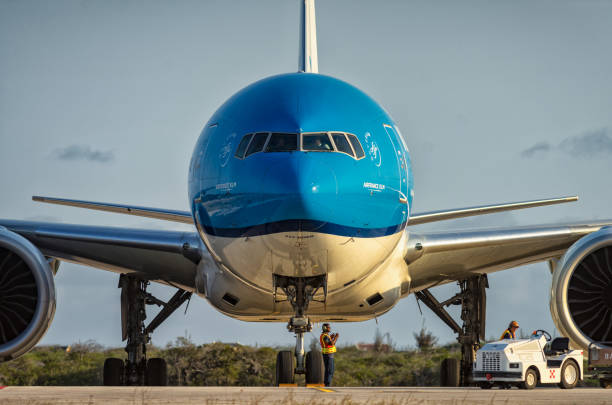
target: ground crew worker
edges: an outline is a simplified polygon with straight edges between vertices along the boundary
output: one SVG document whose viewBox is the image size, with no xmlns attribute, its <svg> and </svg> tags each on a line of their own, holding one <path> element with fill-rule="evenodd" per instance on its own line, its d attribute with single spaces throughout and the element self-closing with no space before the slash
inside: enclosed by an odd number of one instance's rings
<svg viewBox="0 0 612 405">
<path fill-rule="evenodd" d="M 331 384 L 334 372 L 334 354 L 336 353 L 336 349 L 335 345 L 338 339 L 339 335 L 338 333 L 330 334 L 331 330 L 329 323 L 324 323 L 322 326 L 322 332 L 320 336 L 320 342 L 322 350 L 323 357 L 325 369 L 324 378 L 324 383 L 328 388 Z"/>
<path fill-rule="evenodd" d="M 500 338 L 500 340 L 507 339 L 516 339 L 516 331 L 519 327 L 519 323 L 515 321 L 511 321 L 508 327 L 503 333 Z"/>
</svg>

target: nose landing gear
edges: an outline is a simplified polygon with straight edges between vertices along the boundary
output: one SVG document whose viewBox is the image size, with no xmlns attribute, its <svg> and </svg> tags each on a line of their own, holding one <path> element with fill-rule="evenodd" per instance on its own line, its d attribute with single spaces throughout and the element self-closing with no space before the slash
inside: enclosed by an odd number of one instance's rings
<svg viewBox="0 0 612 405">
<path fill-rule="evenodd" d="M 315 350 L 305 353 L 304 344 L 304 333 L 312 331 L 312 325 L 306 316 L 301 317 L 294 317 L 288 322 L 287 329 L 291 332 L 295 333 L 296 341 L 294 352 L 288 351 L 280 351 L 277 356 L 276 369 L 276 385 L 295 384 L 295 374 L 304 374 L 306 385 L 323 385 L 324 369 L 323 358 L 321 352 Z"/>
<path fill-rule="evenodd" d="M 290 351 L 280 351 L 277 356 L 276 369 L 276 385 L 295 384 L 295 374 L 305 374 L 306 385 L 322 385 L 324 375 L 322 354 L 318 351 L 309 351 L 305 356 L 304 341 L 304 333 L 312 331 L 312 325 L 305 313 L 310 302 L 314 300 L 314 296 L 320 288 L 324 288 L 324 298 L 326 294 L 326 276 L 298 277 L 291 277 L 274 275 L 275 302 L 283 302 L 276 299 L 277 288 L 281 288 L 295 311 L 295 316 L 290 319 L 287 325 L 288 332 L 295 333 L 296 341 L 294 353 Z"/>
</svg>

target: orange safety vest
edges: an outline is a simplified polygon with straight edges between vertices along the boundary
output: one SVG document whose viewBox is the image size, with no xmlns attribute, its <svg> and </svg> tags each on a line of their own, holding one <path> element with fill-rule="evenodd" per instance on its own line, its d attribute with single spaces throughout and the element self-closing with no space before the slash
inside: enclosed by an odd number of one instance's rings
<svg viewBox="0 0 612 405">
<path fill-rule="evenodd" d="M 336 352 L 336 348 L 328 333 L 322 333 L 320 336 L 320 342 L 323 354 L 331 354 Z M 324 342 L 324 337 L 326 337 L 329 339 L 330 343 L 329 345 Z"/>
<path fill-rule="evenodd" d="M 500 340 L 507 339 L 516 339 L 515 334 L 511 331 L 508 329 L 504 331 L 500 338 Z M 507 336 L 509 337 L 506 337 Z"/>
</svg>

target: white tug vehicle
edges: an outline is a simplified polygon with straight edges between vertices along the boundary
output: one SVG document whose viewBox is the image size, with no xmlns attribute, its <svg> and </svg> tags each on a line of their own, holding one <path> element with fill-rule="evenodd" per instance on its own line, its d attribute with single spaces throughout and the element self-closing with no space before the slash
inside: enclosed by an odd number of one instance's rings
<svg viewBox="0 0 612 405">
<path fill-rule="evenodd" d="M 507 339 L 485 344 L 478 352 L 473 371 L 473 379 L 482 389 L 487 389 L 497 386 L 501 388 L 510 388 L 516 386 L 526 389 L 533 389 L 538 383 L 545 384 L 557 384 L 562 388 L 569 389 L 574 388 L 583 377 L 583 350 L 569 350 L 569 338 L 563 337 L 558 337 L 551 341 L 551 337 L 549 333 L 543 330 L 536 330 L 528 339 Z"/>
</svg>

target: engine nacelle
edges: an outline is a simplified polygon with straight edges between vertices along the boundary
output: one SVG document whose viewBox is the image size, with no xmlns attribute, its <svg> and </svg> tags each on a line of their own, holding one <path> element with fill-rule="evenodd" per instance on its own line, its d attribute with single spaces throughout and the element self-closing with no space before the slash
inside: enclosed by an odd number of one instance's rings
<svg viewBox="0 0 612 405">
<path fill-rule="evenodd" d="M 48 262 L 39 250 L 31 242 L 19 235 L 0 226 L 0 361 L 5 361 L 13 359 L 25 353 L 38 343 L 51 324 L 55 312 L 56 298 L 53 274 Z"/>
<path fill-rule="evenodd" d="M 550 304 L 552 317 L 557 327 L 562 334 L 570 338 L 573 343 L 586 349 L 593 342 L 612 341 L 612 228 L 604 228 L 580 239 L 572 245 L 555 268 L 553 275 Z"/>
</svg>

